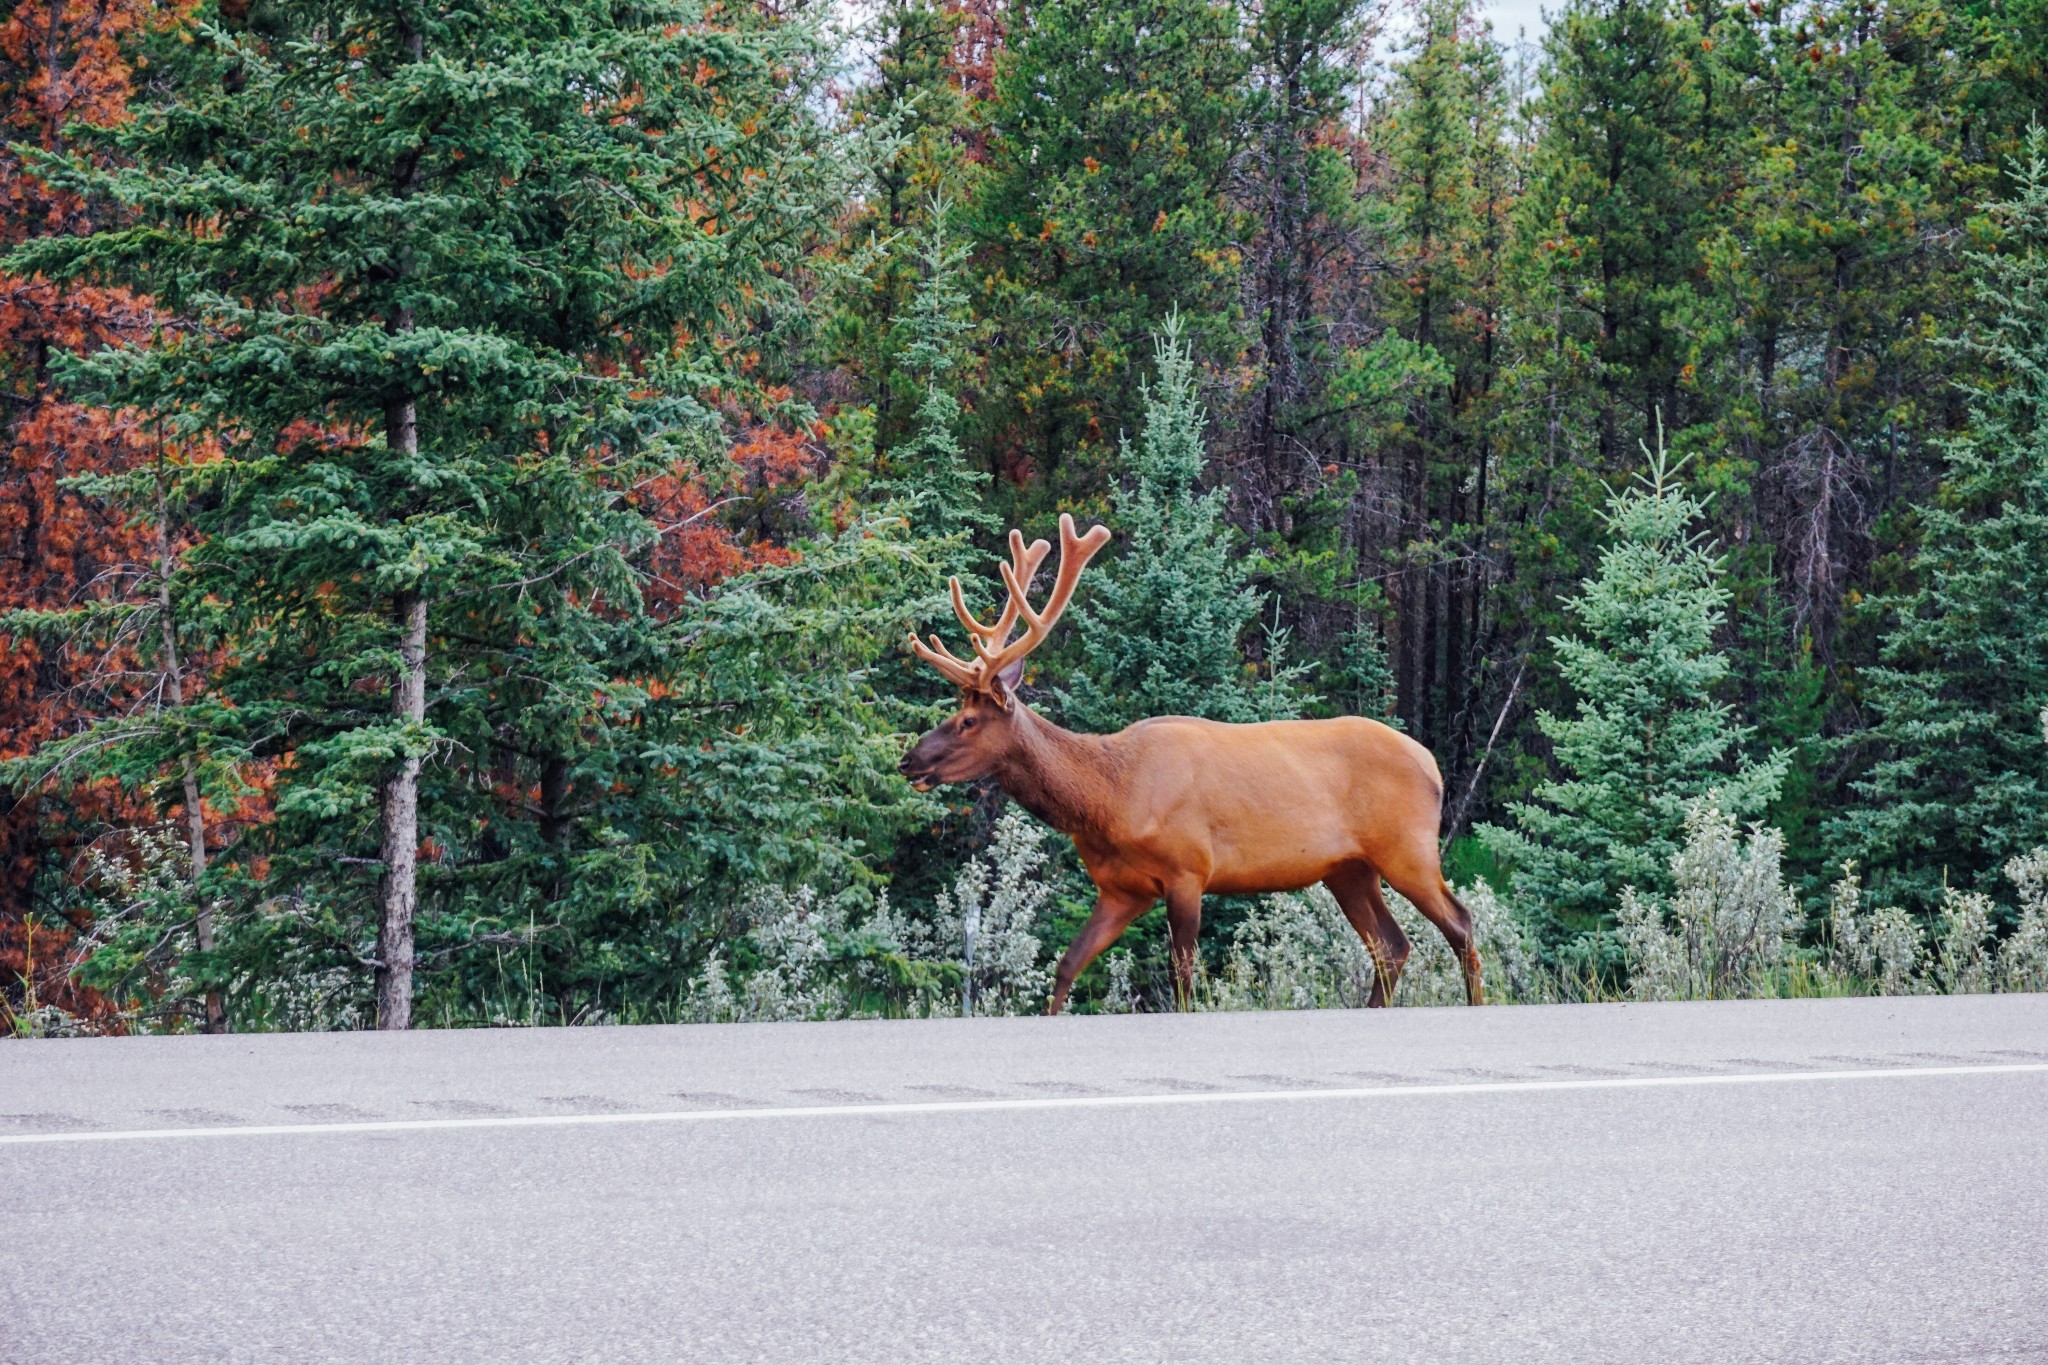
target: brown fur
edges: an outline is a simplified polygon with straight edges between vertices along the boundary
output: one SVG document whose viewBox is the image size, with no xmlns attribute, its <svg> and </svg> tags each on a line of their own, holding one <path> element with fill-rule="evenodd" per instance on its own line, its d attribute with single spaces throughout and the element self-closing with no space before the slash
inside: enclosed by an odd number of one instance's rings
<svg viewBox="0 0 2048 1365">
<path fill-rule="evenodd" d="M 1369 1003 L 1386 1005 L 1408 955 L 1409 945 L 1381 897 L 1382 877 L 1443 931 L 1462 965 L 1470 1003 L 1484 1003 L 1470 917 L 1441 877 L 1437 843 L 1442 784 L 1435 760 L 1420 744 L 1377 722 L 1356 718 L 1233 725 L 1181 717 L 1151 718 L 1110 736 L 1079 735 L 1053 725 L 1013 697 L 1011 677 L 965 692 L 960 712 L 922 738 L 902 760 L 902 771 L 921 787 L 991 777 L 1020 805 L 1071 837 L 1099 893 L 1097 908 L 1060 961 L 1048 1013 L 1062 1009 L 1078 974 L 1152 904 L 1166 900 L 1179 995 L 1187 999 L 1204 894 L 1286 892 L 1325 882 L 1374 957 L 1379 977 Z"/>
</svg>

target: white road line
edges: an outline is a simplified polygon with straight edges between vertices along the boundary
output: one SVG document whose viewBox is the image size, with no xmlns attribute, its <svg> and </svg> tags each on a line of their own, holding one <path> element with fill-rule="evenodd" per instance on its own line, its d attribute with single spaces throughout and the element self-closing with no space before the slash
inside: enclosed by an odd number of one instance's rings
<svg viewBox="0 0 2048 1365">
<path fill-rule="evenodd" d="M 2006 1075 L 2048 1072 L 2048 1062 L 1839 1070 L 1377 1086 L 1370 1087 L 882 1103 L 745 1109 L 710 1109 L 566 1115 L 547 1115 L 61 1132 L 0 1135 L 0 1146 L 183 1139 L 680 1123 L 717 1123 L 791 1119 L 851 1118 L 1018 1111 L 1050 1111 L 1121 1107 L 1156 1107 L 1721 1086 L 1915 1078 Z"/>
</svg>

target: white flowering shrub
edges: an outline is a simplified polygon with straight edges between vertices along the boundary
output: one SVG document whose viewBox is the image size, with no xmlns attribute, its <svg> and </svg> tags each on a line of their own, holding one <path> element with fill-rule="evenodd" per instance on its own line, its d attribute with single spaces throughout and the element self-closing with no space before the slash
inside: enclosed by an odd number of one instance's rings
<svg viewBox="0 0 2048 1365">
<path fill-rule="evenodd" d="M 1486 882 L 1478 881 L 1453 891 L 1470 913 L 1489 1001 L 1500 1003 L 1537 1003 L 1557 999 L 1555 988 L 1539 964 L 1523 926 Z M 1388 888 L 1387 902 L 1411 943 L 1411 955 L 1393 997 L 1396 1005 L 1464 1005 L 1466 997 L 1462 970 L 1442 933 L 1405 899 Z"/>
<path fill-rule="evenodd" d="M 1822 975 L 1842 989 L 1886 995 L 2048 990 L 2048 848 L 2009 861 L 2003 871 L 2019 890 L 2018 914 L 2013 931 L 2001 940 L 1996 931 L 1996 903 L 1987 893 L 1946 889 L 1942 915 L 1931 940 L 1909 914 L 1895 906 L 1863 911 L 1860 882 L 1851 863 L 1834 887 L 1828 932 L 1820 965 Z"/>
<path fill-rule="evenodd" d="M 747 938 L 761 964 L 732 981 L 721 952 L 716 950 L 707 958 L 687 999 L 686 1016 L 700 1022 L 812 1020 L 838 1019 L 857 1012 L 858 997 L 842 969 L 848 932 L 846 908 L 820 899 L 814 888 L 806 886 L 790 890 L 774 887 L 758 888 L 743 909 Z"/>
<path fill-rule="evenodd" d="M 1329 891 L 1319 885 L 1302 892 L 1270 895 L 1261 899 L 1235 930 L 1223 971 L 1199 997 L 1208 1008 L 1230 1010 L 1343 1008 L 1363 1006 L 1376 979 L 1373 960 Z"/>
<path fill-rule="evenodd" d="M 1044 880 L 1044 829 L 1014 807 L 1000 819 L 988 853 L 969 861 L 931 910 L 922 914 L 894 905 L 884 891 L 857 921 L 842 901 L 826 901 L 811 887 L 759 889 L 742 909 L 744 957 L 754 965 L 736 970 L 732 951 L 722 944 L 707 955 L 686 996 L 682 1015 L 693 1022 L 820 1020 L 888 1015 L 1027 1014 L 1043 1008 L 1051 977 L 1038 929 L 1051 890 Z M 1129 963 L 1124 964 L 1125 1008 L 1129 1008 Z"/>
<path fill-rule="evenodd" d="M 1710 803 L 1698 803 L 1686 813 L 1686 842 L 1670 861 L 1675 889 L 1668 902 L 1657 896 L 1625 888 L 1617 915 L 1617 930 L 1629 967 L 1631 997 L 1644 1000 L 1737 998 L 1770 992 L 1774 971 L 1783 963 L 1801 915 L 1797 899 L 1783 883 L 1781 865 L 1784 841 L 1781 832 L 1761 824 L 1752 824 L 1746 841 L 1739 836 L 1735 819 Z"/>
<path fill-rule="evenodd" d="M 1930 988 L 1927 980 L 1926 959 L 1920 928 L 1906 911 L 1896 906 L 1885 906 L 1872 913 L 1870 924 L 1870 935 L 1878 965 L 1875 993 L 1882 995 L 1926 994 Z"/>
<path fill-rule="evenodd" d="M 239 976 L 234 985 L 237 1028 L 252 1031 L 320 1031 L 368 1029 L 375 1021 L 375 1003 L 367 987 L 365 973 L 323 963 L 319 954 L 294 944 L 278 955 L 279 968 L 272 974 Z"/>
<path fill-rule="evenodd" d="M 1134 958 L 1129 949 L 1115 948 L 1108 951 L 1103 958 L 1107 982 L 1103 995 L 1097 1006 L 1097 1012 L 1114 1014 L 1131 1013 L 1136 1009 L 1137 993 L 1133 978 Z"/>
<path fill-rule="evenodd" d="M 1999 952 L 1999 988 L 2008 991 L 2048 991 L 2048 847 L 2008 861 L 2004 871 L 2020 891 L 2019 916 L 2014 932 L 2006 939 Z M 2048 712 L 2044 712 L 2044 724 L 2048 724 Z"/>
<path fill-rule="evenodd" d="M 962 970 L 962 1011 L 973 1015 L 1034 1013 L 1044 1006 L 1052 977 L 1036 929 L 1051 892 L 1042 875 L 1047 855 L 1042 847 L 1045 828 L 1013 805 L 998 821 L 992 846 L 985 858 L 971 859 L 962 869 L 952 889 L 939 895 L 934 922 L 937 938 L 955 951 Z"/>
<path fill-rule="evenodd" d="M 1881 995 L 1919 994 L 1927 990 L 1921 932 L 1908 914 L 1895 906 L 1864 910 L 1861 883 L 1853 863 L 1846 863 L 1831 892 L 1827 931 L 1819 968 L 1820 979 L 1831 989 L 1853 993 L 1869 990 Z"/>
<path fill-rule="evenodd" d="M 1937 946 L 1931 963 L 1939 989 L 1954 994 L 1986 992 L 1994 988 L 1992 902 L 1989 896 L 1976 892 L 1961 892 L 1952 887 L 1945 889 L 1943 913 Z"/>
<path fill-rule="evenodd" d="M 1826 927 L 1827 961 L 1824 965 L 1847 977 L 1868 980 L 1877 976 L 1878 956 L 1869 926 L 1861 912 L 1861 882 L 1852 863 L 1844 863 L 1841 876 L 1832 887 Z"/>
<path fill-rule="evenodd" d="M 1202 1004 L 1213 1009 L 1359 1008 L 1368 1003 L 1377 971 L 1369 951 L 1327 888 L 1317 885 L 1304 891 L 1266 896 L 1235 931 L 1222 974 L 1210 982 Z M 1541 968 L 1520 924 L 1483 881 L 1456 892 L 1471 913 L 1489 1000 L 1513 1004 L 1555 999 L 1555 990 Z M 1406 900 L 1388 887 L 1386 902 L 1411 943 L 1411 953 L 1392 1000 L 1398 1005 L 1464 1004 L 1463 972 L 1442 933 Z"/>
</svg>

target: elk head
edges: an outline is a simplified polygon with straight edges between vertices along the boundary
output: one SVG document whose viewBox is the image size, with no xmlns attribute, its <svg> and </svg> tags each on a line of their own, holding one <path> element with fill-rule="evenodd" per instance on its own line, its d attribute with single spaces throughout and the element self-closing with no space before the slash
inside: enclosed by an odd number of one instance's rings
<svg viewBox="0 0 2048 1365">
<path fill-rule="evenodd" d="M 996 770 L 1017 742 L 1019 705 L 1015 695 L 1025 657 L 1042 644 L 1070 601 L 1083 568 L 1111 537 L 1102 525 L 1078 536 L 1071 515 L 1060 515 L 1061 554 L 1055 584 L 1044 608 L 1034 610 L 1028 600 L 1028 589 L 1051 547 L 1042 539 L 1027 546 L 1019 530 L 1009 532 L 1010 561 L 1000 566 L 1009 601 L 993 626 L 982 625 L 967 609 L 958 577 L 949 582 L 954 611 L 969 635 L 973 659 L 958 659 L 933 636 L 928 646 L 913 635 L 909 641 L 914 652 L 962 690 L 960 710 L 920 739 L 902 759 L 899 769 L 920 792 L 939 784 L 974 781 Z M 1009 636 L 1021 617 L 1026 629 L 1013 641 Z"/>
</svg>

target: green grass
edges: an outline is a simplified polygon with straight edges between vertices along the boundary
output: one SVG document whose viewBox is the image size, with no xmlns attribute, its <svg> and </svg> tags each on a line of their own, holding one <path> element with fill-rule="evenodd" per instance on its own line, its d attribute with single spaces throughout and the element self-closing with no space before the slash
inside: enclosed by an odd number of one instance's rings
<svg viewBox="0 0 2048 1365">
<path fill-rule="evenodd" d="M 1443 877 L 1455 885 L 1467 885 L 1476 880 L 1483 880 L 1499 894 L 1505 896 L 1509 890 L 1510 873 L 1474 835 L 1464 834 L 1452 840 L 1442 854 Z"/>
</svg>

